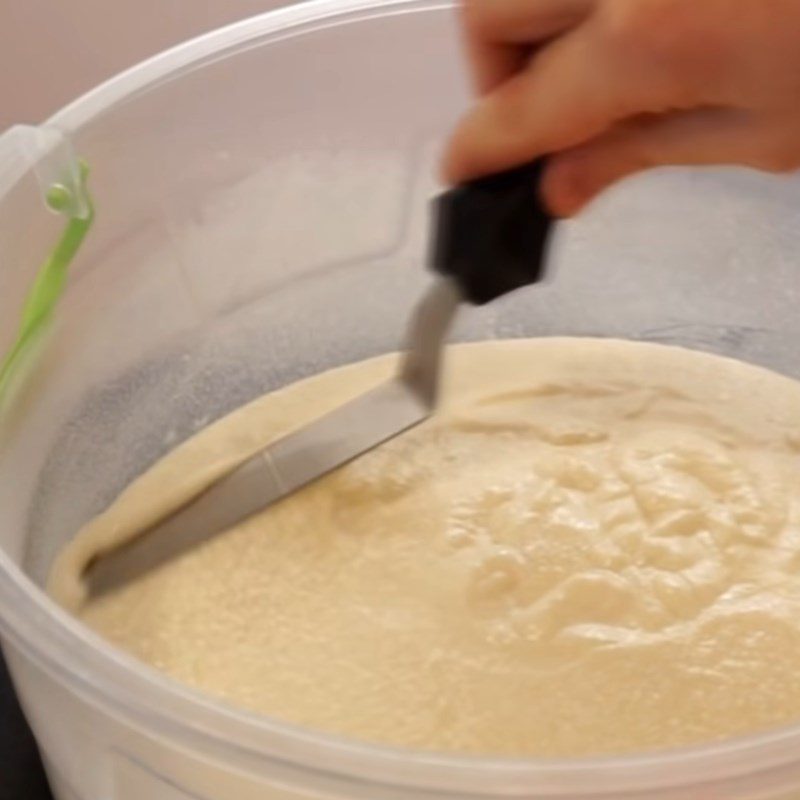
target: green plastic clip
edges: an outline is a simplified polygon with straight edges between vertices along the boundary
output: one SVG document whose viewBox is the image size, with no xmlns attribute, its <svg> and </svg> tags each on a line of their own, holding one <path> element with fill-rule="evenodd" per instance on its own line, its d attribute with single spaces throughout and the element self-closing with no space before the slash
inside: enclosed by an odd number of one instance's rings
<svg viewBox="0 0 800 800">
<path fill-rule="evenodd" d="M 62 141 L 57 148 L 50 148 L 40 155 L 29 152 L 44 192 L 46 204 L 51 210 L 67 216 L 67 224 L 57 244 L 40 268 L 24 302 L 18 332 L 15 340 L 0 362 L 0 400 L 4 399 L 13 377 L 32 345 L 47 325 L 65 288 L 69 267 L 85 238 L 94 220 L 94 208 L 87 189 L 88 167 L 84 162 L 71 159 L 62 166 L 60 179 L 47 183 L 43 181 L 52 178 L 53 153 L 60 150 L 63 159 L 64 146 Z"/>
</svg>

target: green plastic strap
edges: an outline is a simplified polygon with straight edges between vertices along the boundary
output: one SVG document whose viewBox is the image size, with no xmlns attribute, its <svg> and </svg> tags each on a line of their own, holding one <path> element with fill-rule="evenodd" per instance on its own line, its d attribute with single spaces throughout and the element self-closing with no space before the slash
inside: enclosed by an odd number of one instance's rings
<svg viewBox="0 0 800 800">
<path fill-rule="evenodd" d="M 13 376 L 30 347 L 48 323 L 65 287 L 69 266 L 79 249 L 94 220 L 94 209 L 86 187 L 88 168 L 84 162 L 80 162 L 80 187 L 89 206 L 88 213 L 81 217 L 71 216 L 58 243 L 40 269 L 24 303 L 18 334 L 14 343 L 0 362 L 0 400 L 4 397 Z M 53 184 L 47 193 L 46 202 L 52 210 L 66 214 L 73 203 L 70 190 L 62 184 Z"/>
</svg>

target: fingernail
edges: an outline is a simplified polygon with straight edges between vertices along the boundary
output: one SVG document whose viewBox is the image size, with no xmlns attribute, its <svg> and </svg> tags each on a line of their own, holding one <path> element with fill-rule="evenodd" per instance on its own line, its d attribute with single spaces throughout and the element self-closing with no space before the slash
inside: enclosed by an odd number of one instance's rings
<svg viewBox="0 0 800 800">
<path fill-rule="evenodd" d="M 575 153 L 568 156 L 553 156 L 542 182 L 542 193 L 547 206 L 554 215 L 561 217 L 574 216 L 589 202 L 597 191 L 597 187 L 592 175 L 589 162 Z"/>
</svg>

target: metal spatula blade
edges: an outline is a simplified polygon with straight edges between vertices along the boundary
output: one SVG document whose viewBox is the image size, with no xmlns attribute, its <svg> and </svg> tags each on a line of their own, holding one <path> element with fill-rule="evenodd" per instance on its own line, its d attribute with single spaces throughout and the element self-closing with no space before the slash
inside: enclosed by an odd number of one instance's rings
<svg viewBox="0 0 800 800">
<path fill-rule="evenodd" d="M 413 316 L 409 333 L 409 348 L 403 360 L 399 375 L 262 450 L 173 514 L 128 542 L 96 559 L 87 569 L 85 580 L 90 597 L 105 594 L 145 574 L 264 509 L 278 500 L 425 420 L 432 413 L 436 399 L 443 342 L 461 300 L 461 292 L 453 280 L 440 277 L 422 300 Z"/>
<path fill-rule="evenodd" d="M 542 279 L 551 219 L 538 200 L 537 189 L 542 167 L 540 162 L 459 186 L 436 199 L 430 265 L 440 276 L 412 314 L 407 351 L 396 377 L 265 448 L 167 518 L 113 550 L 101 554 L 88 565 L 84 578 L 89 597 L 103 595 L 141 576 L 242 521 L 360 455 L 424 421 L 433 412 L 437 398 L 443 345 L 449 328 L 462 300 L 479 305 Z"/>
</svg>

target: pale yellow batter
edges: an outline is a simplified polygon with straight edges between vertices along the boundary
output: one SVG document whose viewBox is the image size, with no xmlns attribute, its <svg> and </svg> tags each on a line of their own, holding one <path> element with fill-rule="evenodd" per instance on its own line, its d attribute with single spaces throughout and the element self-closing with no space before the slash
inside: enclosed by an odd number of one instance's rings
<svg viewBox="0 0 800 800">
<path fill-rule="evenodd" d="M 92 552 L 135 531 L 277 436 L 320 415 L 390 375 L 395 359 L 382 358 L 315 377 L 252 403 L 181 446 L 128 489 L 109 510 L 86 528 L 58 562 L 52 578 L 53 594 L 109 639 L 178 679 L 240 705 L 297 723 L 375 741 L 437 750 L 514 755 L 558 756 L 624 752 L 710 740 L 800 719 L 800 384 L 742 363 L 673 348 L 613 341 L 559 339 L 485 343 L 450 350 L 444 408 L 432 420 L 118 594 L 83 606 L 77 574 Z"/>
</svg>

